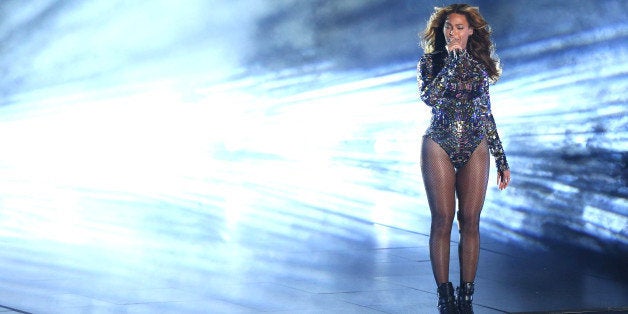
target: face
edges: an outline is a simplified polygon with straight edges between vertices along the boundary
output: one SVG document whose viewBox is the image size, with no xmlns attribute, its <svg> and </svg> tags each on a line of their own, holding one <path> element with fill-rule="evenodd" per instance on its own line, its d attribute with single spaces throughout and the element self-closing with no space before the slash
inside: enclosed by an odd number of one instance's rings
<svg viewBox="0 0 628 314">
<path fill-rule="evenodd" d="M 470 27 L 465 15 L 456 13 L 452 13 L 448 15 L 443 28 L 443 32 L 448 46 L 456 43 L 460 45 L 461 49 L 466 49 L 468 39 L 471 34 L 473 34 L 473 29 Z"/>
</svg>

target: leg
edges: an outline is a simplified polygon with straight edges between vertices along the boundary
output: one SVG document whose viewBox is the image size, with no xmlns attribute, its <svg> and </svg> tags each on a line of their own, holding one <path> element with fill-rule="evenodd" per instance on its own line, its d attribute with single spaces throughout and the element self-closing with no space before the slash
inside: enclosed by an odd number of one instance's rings
<svg viewBox="0 0 628 314">
<path fill-rule="evenodd" d="M 479 228 L 480 215 L 484 202 L 488 181 L 490 162 L 488 148 L 484 139 L 476 148 L 469 160 L 456 174 L 456 190 L 458 195 L 459 205 L 458 219 L 460 232 L 459 251 L 461 286 L 463 282 L 473 282 L 475 278 L 479 255 L 479 245 L 480 241 Z"/>
<path fill-rule="evenodd" d="M 423 140 L 421 154 L 421 164 L 422 174 L 431 214 L 430 247 L 430 257 L 432 268 L 436 282 L 438 286 L 449 281 L 450 239 L 453 220 L 455 213 L 455 170 L 447 154 L 438 144 L 428 137 L 424 137 Z"/>
</svg>

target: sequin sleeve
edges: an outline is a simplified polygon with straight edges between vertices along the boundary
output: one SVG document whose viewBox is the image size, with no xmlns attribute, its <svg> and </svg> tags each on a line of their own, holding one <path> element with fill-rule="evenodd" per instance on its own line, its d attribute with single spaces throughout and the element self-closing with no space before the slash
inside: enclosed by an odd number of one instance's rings
<svg viewBox="0 0 628 314">
<path fill-rule="evenodd" d="M 422 56 L 417 66 L 417 79 L 419 87 L 419 95 L 421 100 L 427 105 L 433 107 L 438 107 L 444 102 L 445 98 L 456 99 L 470 99 L 475 97 L 481 92 L 482 86 L 482 78 L 467 71 L 475 66 L 475 62 L 465 50 L 458 58 L 445 57 L 445 66 L 434 76 L 434 67 L 435 65 L 434 54 L 426 54 Z"/>
<path fill-rule="evenodd" d="M 455 65 L 455 63 L 448 59 L 448 61 L 438 74 L 434 75 L 434 54 L 426 54 L 421 57 L 417 66 L 417 79 L 419 87 L 419 97 L 425 104 L 431 107 L 437 107 L 442 101 L 445 96 L 447 86 L 451 80 L 451 76 L 449 74 Z"/>
<path fill-rule="evenodd" d="M 485 80 L 485 92 L 481 95 L 480 107 L 484 121 L 485 133 L 490 152 L 495 159 L 495 163 L 498 171 L 508 170 L 509 166 L 506 157 L 502 144 L 498 134 L 495 121 L 491 111 L 490 96 L 488 90 L 489 86 L 488 80 Z"/>
</svg>

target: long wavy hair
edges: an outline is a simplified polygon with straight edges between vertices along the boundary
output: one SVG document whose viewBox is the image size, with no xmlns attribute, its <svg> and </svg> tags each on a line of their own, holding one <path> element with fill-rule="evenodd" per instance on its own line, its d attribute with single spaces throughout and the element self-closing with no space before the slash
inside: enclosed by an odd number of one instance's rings
<svg viewBox="0 0 628 314">
<path fill-rule="evenodd" d="M 481 15 L 478 7 L 474 7 L 467 4 L 453 4 L 446 7 L 434 7 L 435 12 L 431 15 L 426 27 L 422 34 L 419 34 L 421 38 L 421 46 L 425 53 L 432 53 L 442 51 L 446 51 L 446 42 L 443 30 L 444 24 L 448 16 L 453 13 L 464 15 L 473 31 L 472 35 L 469 36 L 466 49 L 475 59 L 480 61 L 485 67 L 488 73 L 490 79 L 494 82 L 498 80 L 501 75 L 501 68 L 499 59 L 495 53 L 495 47 L 490 37 L 492 32 L 489 25 Z"/>
</svg>

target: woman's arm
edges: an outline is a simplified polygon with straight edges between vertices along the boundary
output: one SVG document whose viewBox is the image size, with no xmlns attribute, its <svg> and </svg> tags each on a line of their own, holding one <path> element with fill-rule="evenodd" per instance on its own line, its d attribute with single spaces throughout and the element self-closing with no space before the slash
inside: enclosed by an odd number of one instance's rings
<svg viewBox="0 0 628 314">
<path fill-rule="evenodd" d="M 489 111 L 485 118 L 486 136 L 489 149 L 491 153 L 495 159 L 497 169 L 501 172 L 509 169 L 509 167 L 504 150 L 503 151 L 503 146 L 498 134 L 495 121 L 493 116 Z"/>
<path fill-rule="evenodd" d="M 488 90 L 488 80 L 485 83 L 485 91 L 484 91 L 480 101 L 480 107 L 484 121 L 485 133 L 490 152 L 495 159 L 496 167 L 500 173 L 506 170 L 509 170 L 509 166 L 506 157 L 497 129 L 495 121 L 491 111 L 490 98 Z"/>
<path fill-rule="evenodd" d="M 424 54 L 421 58 L 417 66 L 417 79 L 419 87 L 419 95 L 421 100 L 427 105 L 431 107 L 437 107 L 446 95 L 448 85 L 450 85 L 450 81 L 452 81 L 453 72 L 452 70 L 455 66 L 455 60 L 448 58 L 445 59 L 446 63 L 444 67 L 434 76 L 435 60 L 433 59 L 437 56 L 433 54 Z"/>
<path fill-rule="evenodd" d="M 417 67 L 417 78 L 419 85 L 419 91 L 421 100 L 428 106 L 437 107 L 444 98 L 456 98 L 462 100 L 468 100 L 477 96 L 483 87 L 483 80 L 477 64 L 468 53 L 464 52 L 456 58 L 449 57 L 445 58 L 445 64 L 438 74 L 434 75 L 435 59 L 435 55 L 431 54 L 424 55 L 420 60 Z"/>
</svg>

